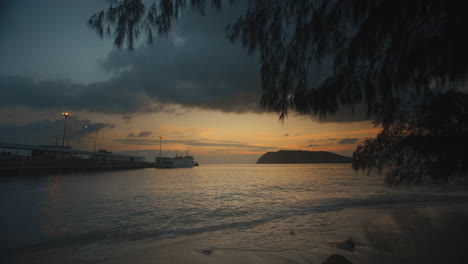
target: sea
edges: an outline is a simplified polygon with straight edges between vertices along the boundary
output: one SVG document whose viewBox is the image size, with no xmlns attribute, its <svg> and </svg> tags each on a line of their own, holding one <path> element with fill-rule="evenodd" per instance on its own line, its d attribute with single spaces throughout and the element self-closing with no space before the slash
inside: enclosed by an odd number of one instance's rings
<svg viewBox="0 0 468 264">
<path fill-rule="evenodd" d="M 381 232 L 382 236 L 401 236 L 394 241 L 402 240 L 402 229 L 395 231 L 395 221 L 390 221 L 395 208 L 403 209 L 411 215 L 419 215 L 430 206 L 442 208 L 456 204 L 465 209 L 468 201 L 468 188 L 464 185 L 431 185 L 391 187 L 384 184 L 382 176 L 355 172 L 349 164 L 298 164 L 272 165 L 249 164 L 245 165 L 203 165 L 199 167 L 179 169 L 146 169 L 62 174 L 0 177 L 0 263 L 321 263 L 329 254 L 338 253 L 361 263 L 372 262 L 369 256 L 391 256 L 395 255 L 387 245 L 386 252 L 369 233 Z M 339 248 L 340 243 L 351 237 L 355 243 L 355 250 Z"/>
</svg>

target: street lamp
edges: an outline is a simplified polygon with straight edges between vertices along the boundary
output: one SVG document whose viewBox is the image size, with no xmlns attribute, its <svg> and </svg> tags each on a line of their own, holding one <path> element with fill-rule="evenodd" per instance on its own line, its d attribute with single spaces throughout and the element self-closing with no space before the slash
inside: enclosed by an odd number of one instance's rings
<svg viewBox="0 0 468 264">
<path fill-rule="evenodd" d="M 71 114 L 67 112 L 62 112 L 62 115 L 65 117 L 64 128 L 62 143 L 63 148 L 65 145 L 66 128 L 67 120 L 70 115 L 71 117 Z"/>
</svg>

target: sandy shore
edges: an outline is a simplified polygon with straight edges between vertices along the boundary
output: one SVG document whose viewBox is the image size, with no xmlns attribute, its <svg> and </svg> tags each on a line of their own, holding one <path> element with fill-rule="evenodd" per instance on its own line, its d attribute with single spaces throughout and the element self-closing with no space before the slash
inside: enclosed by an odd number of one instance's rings
<svg viewBox="0 0 468 264">
<path fill-rule="evenodd" d="M 340 223 L 337 228 L 323 229 L 319 232 L 303 233 L 297 229 L 293 235 L 282 232 L 277 238 L 279 247 L 265 246 L 248 247 L 238 242 L 229 241 L 226 231 L 234 234 L 239 230 L 231 230 L 193 235 L 171 239 L 130 241 L 106 244 L 93 243 L 86 245 L 78 245 L 72 248 L 52 248 L 29 255 L 22 254 L 27 252 L 19 252 L 14 263 L 166 263 L 270 263 L 321 263 L 330 255 L 335 253 L 345 256 L 354 263 L 468 263 L 468 203 L 434 203 L 430 205 L 422 204 L 396 204 L 378 207 L 367 207 L 356 209 L 348 209 L 327 213 L 330 218 Z M 353 252 L 337 248 L 336 244 L 351 236 L 357 245 Z M 251 234 L 252 238 L 261 234 Z"/>
<path fill-rule="evenodd" d="M 357 248 L 357 255 L 363 255 L 355 258 L 355 263 L 468 263 L 468 204 L 464 203 L 456 204 L 446 204 L 442 203 L 433 205 L 411 204 L 395 205 L 383 208 L 377 208 L 369 210 L 363 210 L 362 214 L 367 214 L 361 223 L 361 228 L 356 229 L 362 233 L 356 233 L 356 240 L 360 242 Z"/>
<path fill-rule="evenodd" d="M 389 206 L 342 210 L 334 213 L 337 218 L 348 222 L 341 227 L 326 234 L 309 238 L 307 244 L 300 248 L 267 249 L 263 248 L 231 248 L 225 247 L 225 241 L 218 241 L 208 234 L 180 239 L 163 241 L 152 243 L 136 243 L 130 248 L 127 243 L 125 250 L 116 245 L 97 253 L 97 256 L 108 256 L 120 249 L 120 257 L 104 257 L 100 259 L 103 263 L 256 263 L 321 263 L 330 255 L 336 253 L 345 256 L 354 263 L 466 263 L 468 259 L 468 204 L 440 204 L 428 205 L 420 204 L 397 204 Z M 335 245 L 351 236 L 356 243 L 354 252 L 338 249 Z M 208 248 L 208 252 L 202 251 Z"/>
</svg>

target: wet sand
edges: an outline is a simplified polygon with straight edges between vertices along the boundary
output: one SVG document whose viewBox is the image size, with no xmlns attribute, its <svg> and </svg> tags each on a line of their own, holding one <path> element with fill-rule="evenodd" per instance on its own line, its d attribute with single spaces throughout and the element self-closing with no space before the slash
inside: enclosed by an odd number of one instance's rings
<svg viewBox="0 0 468 264">
<path fill-rule="evenodd" d="M 102 241 L 88 244 L 63 247 L 58 246 L 46 249 L 23 250 L 7 262 L 18 263 L 119 263 L 123 264 L 146 263 L 265 263 L 273 264 L 280 263 L 322 263 L 330 254 L 340 254 L 355 263 L 468 263 L 468 203 L 451 203 L 413 204 L 396 204 L 377 207 L 366 207 L 341 210 L 327 213 L 330 219 L 334 219 L 340 224 L 336 227 L 324 228 L 319 232 L 306 233 L 298 229 L 287 232 L 279 230 L 275 241 L 265 241 L 264 245 L 251 246 L 248 242 L 242 243 L 234 238 L 240 230 L 225 230 L 181 237 L 155 240 L 150 239 L 134 241 L 110 242 Z M 349 237 L 356 243 L 355 251 L 350 251 L 337 248 L 337 244 Z M 247 229 L 248 236 L 257 239 L 261 234 L 250 233 Z M 233 236 L 233 240 L 227 239 Z"/>
<path fill-rule="evenodd" d="M 300 247 L 283 245 L 281 249 L 263 248 L 228 248 L 228 241 L 218 241 L 215 234 L 208 234 L 155 242 L 146 243 L 141 241 L 130 246 L 126 243 L 124 248 L 115 245 L 97 250 L 87 257 L 82 254 L 79 261 L 98 260 L 103 263 L 240 263 L 322 263 L 329 255 L 337 253 L 346 257 L 354 263 L 465 263 L 468 259 L 468 204 L 445 204 L 441 203 L 429 205 L 419 204 L 404 204 L 381 207 L 373 207 L 357 209 L 348 209 L 336 212 L 336 217 L 348 221 L 343 227 L 325 234 L 310 238 L 308 243 Z M 353 252 L 337 248 L 336 245 L 351 236 L 357 245 Z M 292 240 L 296 236 L 300 237 L 301 233 L 293 233 Z M 121 253 L 115 257 L 116 252 Z"/>
</svg>

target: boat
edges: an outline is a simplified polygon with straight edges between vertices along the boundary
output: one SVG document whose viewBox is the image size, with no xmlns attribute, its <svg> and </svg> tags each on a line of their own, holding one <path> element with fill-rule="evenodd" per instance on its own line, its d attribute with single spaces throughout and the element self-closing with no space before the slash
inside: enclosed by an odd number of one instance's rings
<svg viewBox="0 0 468 264">
<path fill-rule="evenodd" d="M 193 162 L 193 166 L 199 166 L 199 163 L 198 162 L 194 160 Z"/>
<path fill-rule="evenodd" d="M 174 158 L 166 157 L 157 157 L 156 160 L 156 167 L 159 168 L 192 168 L 194 165 L 194 160 L 193 156 L 185 155 L 187 156 L 175 156 Z"/>
<path fill-rule="evenodd" d="M 155 167 L 158 168 L 191 168 L 194 166 L 199 166 L 198 162 L 195 161 L 193 156 L 188 155 L 187 151 L 185 152 L 185 156 L 181 156 L 177 155 L 173 158 L 167 157 L 163 157 L 161 156 L 162 150 L 162 136 L 159 136 L 160 140 L 160 156 L 156 158 Z"/>
</svg>

